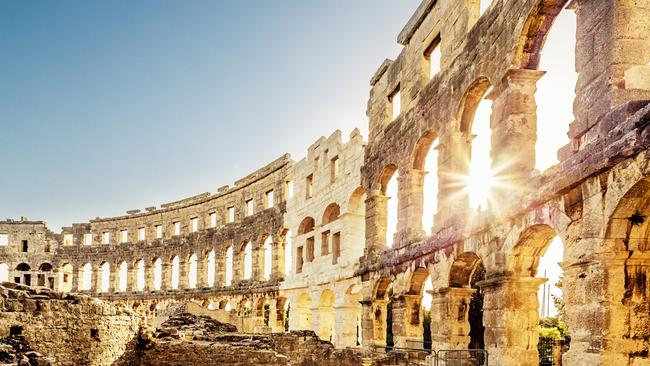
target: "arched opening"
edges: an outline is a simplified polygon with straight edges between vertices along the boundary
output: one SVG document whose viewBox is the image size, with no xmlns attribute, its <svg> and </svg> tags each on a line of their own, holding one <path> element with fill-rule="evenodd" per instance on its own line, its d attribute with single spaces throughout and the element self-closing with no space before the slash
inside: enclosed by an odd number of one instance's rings
<svg viewBox="0 0 650 366">
<path fill-rule="evenodd" d="M 322 225 L 326 225 L 338 219 L 340 215 L 340 209 L 339 205 L 335 203 L 330 203 L 326 208 L 323 215 L 322 220 Z"/>
<path fill-rule="evenodd" d="M 555 1 L 543 0 L 537 7 L 527 21 L 517 59 L 516 66 L 524 69 L 541 70 L 547 72 L 536 82 L 537 89 L 535 93 L 536 112 L 537 116 L 536 168 L 543 171 L 558 163 L 557 151 L 569 142 L 568 136 L 569 124 L 574 120 L 573 109 L 573 102 L 575 98 L 575 88 L 578 76 L 575 69 L 577 21 L 575 11 L 563 9 L 568 1 Z"/>
<path fill-rule="evenodd" d="M 514 273 L 526 277 L 540 277 L 546 280 L 537 290 L 535 294 L 537 299 L 536 308 L 539 321 L 533 319 L 539 327 L 525 329 L 530 335 L 531 340 L 537 340 L 538 359 L 540 363 L 554 363 L 554 343 L 569 341 L 569 333 L 563 319 L 562 281 L 563 271 L 560 265 L 564 255 L 564 244 L 553 228 L 542 224 L 532 226 L 524 231 L 520 236 L 513 250 L 513 258 L 512 265 Z"/>
<path fill-rule="evenodd" d="M 178 289 L 179 285 L 180 267 L 180 261 L 178 256 L 174 256 L 171 260 L 171 285 L 172 289 Z"/>
<path fill-rule="evenodd" d="M 9 279 L 9 268 L 7 264 L 5 263 L 0 263 L 0 282 L 7 282 Z"/>
<path fill-rule="evenodd" d="M 650 178 L 646 177 L 632 186 L 617 203 L 616 207 L 607 224 L 604 247 L 607 252 L 601 256 L 609 258 L 627 258 L 622 262 L 613 261 L 604 265 L 608 266 L 593 273 L 574 274 L 567 284 L 573 288 L 582 281 L 588 284 L 605 282 L 611 284 L 603 289 L 595 288 L 588 289 L 592 296 L 584 306 L 575 306 L 580 294 L 567 293 L 567 305 L 574 305 L 563 310 L 568 319 L 577 320 L 579 315 L 588 316 L 607 313 L 604 324 L 596 327 L 599 332 L 608 333 L 607 337 L 603 342 L 616 342 L 617 346 L 613 351 L 624 356 L 612 359 L 633 364 L 647 362 L 648 354 L 644 353 L 647 336 L 650 332 L 648 321 L 648 304 L 650 304 L 650 287 L 647 282 L 650 277 L 650 214 Z M 629 169 L 636 174 L 638 167 L 630 165 Z M 574 322 L 572 325 L 580 331 L 585 329 Z M 622 174 L 617 179 L 629 179 L 627 175 Z M 601 305 L 604 297 L 609 304 Z M 611 186 L 616 186 L 620 182 L 614 182 Z M 594 309 L 581 312 L 580 309 Z"/>
<path fill-rule="evenodd" d="M 285 276 L 291 275 L 292 271 L 293 256 L 292 233 L 289 229 L 284 236 L 285 242 L 284 254 L 285 256 L 284 261 L 285 259 L 284 266 Z"/>
<path fill-rule="evenodd" d="M 110 287 L 110 267 L 109 263 L 105 262 L 101 265 L 101 283 L 100 292 L 105 293 L 109 291 Z"/>
<path fill-rule="evenodd" d="M 31 268 L 28 264 L 24 263 L 21 263 L 16 266 L 15 270 L 18 271 L 26 272 L 31 270 Z"/>
<path fill-rule="evenodd" d="M 15 283 L 21 283 L 28 286 L 31 286 L 31 273 L 28 272 L 31 271 L 31 267 L 28 264 L 24 263 L 19 263 L 15 269 L 15 270 L 19 272 L 25 272 L 18 275 L 20 276 L 15 278 Z"/>
<path fill-rule="evenodd" d="M 386 221 L 385 225 L 386 234 L 385 241 L 388 248 L 393 247 L 395 234 L 397 232 L 399 199 L 398 193 L 397 172 L 397 167 L 393 165 L 389 165 L 383 170 L 380 180 L 382 191 L 387 200 L 386 203 Z"/>
<path fill-rule="evenodd" d="M 485 349 L 485 328 L 483 322 L 483 303 L 484 295 L 478 283 L 485 279 L 485 270 L 481 260 L 475 253 L 470 252 L 466 252 L 457 257 L 451 267 L 449 280 L 451 289 L 447 298 L 447 304 L 459 309 L 457 321 L 457 327 L 460 331 L 459 337 L 461 344 L 455 345 L 455 347 L 473 349 Z M 476 357 L 483 357 L 479 353 Z"/>
<path fill-rule="evenodd" d="M 387 350 L 391 350 L 394 346 L 392 322 L 392 308 L 393 296 L 392 283 L 389 278 L 383 277 L 378 281 L 376 285 L 371 317 L 372 317 L 373 327 L 372 332 L 374 343 L 378 345 L 384 344 Z"/>
<path fill-rule="evenodd" d="M 229 246 L 226 251 L 226 255 L 225 276 L 225 284 L 226 286 L 230 286 L 232 285 L 233 277 L 233 250 L 232 246 Z"/>
<path fill-rule="evenodd" d="M 141 259 L 137 262 L 136 267 L 136 287 L 137 291 L 143 291 L 145 287 L 145 265 L 144 260 Z"/>
<path fill-rule="evenodd" d="M 208 253 L 207 260 L 207 285 L 210 287 L 214 286 L 215 282 L 215 277 L 216 259 L 216 255 L 214 250 L 212 250 Z"/>
<path fill-rule="evenodd" d="M 153 288 L 155 291 L 159 291 L 161 289 L 162 285 L 162 261 L 160 258 L 156 258 L 153 262 L 152 270 L 153 272 Z"/>
<path fill-rule="evenodd" d="M 429 292 L 432 288 L 431 280 L 428 272 L 426 268 L 420 267 L 415 270 L 411 276 L 409 294 L 416 297 L 409 297 L 409 301 L 407 304 L 407 321 L 411 327 L 418 329 L 418 333 L 422 336 L 420 343 L 414 346 L 428 350 L 432 349 L 431 338 L 431 308 L 432 298 Z"/>
<path fill-rule="evenodd" d="M 191 289 L 195 289 L 197 286 L 197 271 L 198 259 L 196 254 L 193 254 L 189 257 L 188 262 L 188 287 Z"/>
<path fill-rule="evenodd" d="M 90 263 L 86 263 L 82 268 L 81 275 L 81 280 L 80 287 L 79 285 L 80 290 L 85 291 L 90 290 L 92 287 L 92 266 Z"/>
<path fill-rule="evenodd" d="M 422 208 L 422 226 L 427 235 L 432 235 L 431 231 L 435 213 L 436 215 L 437 209 L 438 181 L 438 155 L 437 150 L 438 140 L 432 131 L 429 131 L 421 137 L 416 146 L 413 162 L 413 169 L 425 172 L 422 182 L 422 190 L 419 197 L 415 198 L 421 202 Z"/>
<path fill-rule="evenodd" d="M 122 261 L 119 267 L 118 276 L 118 289 L 120 292 L 124 292 L 127 290 L 128 282 L 128 265 L 126 261 Z"/>
<path fill-rule="evenodd" d="M 271 236 L 268 236 L 265 240 L 263 246 L 264 259 L 263 264 L 264 262 L 264 267 L 263 276 L 265 280 L 270 280 L 272 272 L 273 250 L 273 241 Z"/>
<path fill-rule="evenodd" d="M 278 297 L 276 301 L 276 327 L 274 331 L 281 330 L 288 331 L 288 312 L 289 304 L 288 300 L 284 297 Z"/>
<path fill-rule="evenodd" d="M 468 90 L 463 98 L 460 120 L 460 131 L 466 134 L 469 147 L 468 154 L 465 188 L 468 196 L 470 208 L 478 211 L 487 210 L 492 188 L 495 182 L 492 168 L 491 149 L 491 139 L 492 131 L 490 125 L 490 121 L 492 110 L 492 100 L 488 99 L 491 88 L 490 82 L 485 78 L 480 78 Z"/>
<path fill-rule="evenodd" d="M 252 259 L 252 245 L 250 241 L 248 241 L 242 246 L 241 250 L 243 254 L 243 280 L 247 280 L 251 279 L 252 275 L 253 266 Z"/>
<path fill-rule="evenodd" d="M 296 304 L 295 319 L 295 329 L 291 330 L 311 330 L 311 311 L 312 303 L 311 298 L 306 292 L 300 295 Z"/>
<path fill-rule="evenodd" d="M 311 232 L 314 230 L 315 224 L 314 219 L 311 217 L 305 217 L 299 226 L 298 233 L 298 235 L 303 235 L 307 233 Z"/>
<path fill-rule="evenodd" d="M 42 263 L 39 267 L 39 271 L 46 272 L 52 271 L 53 267 L 50 263 Z"/>
<path fill-rule="evenodd" d="M 348 331 L 344 331 L 342 336 L 338 343 L 344 346 L 358 347 L 362 345 L 362 309 L 360 303 L 362 286 L 355 284 L 349 286 L 345 294 L 345 306 L 354 308 L 354 324 L 347 323 L 341 325 L 349 329 L 350 327 L 354 327 L 352 332 Z M 338 333 L 336 337 L 340 337 Z"/>
<path fill-rule="evenodd" d="M 319 338 L 329 341 L 336 344 L 334 328 L 335 316 L 333 305 L 334 306 L 335 297 L 334 292 L 328 289 L 323 291 L 320 296 L 318 314 L 318 329 L 316 330 Z"/>
</svg>

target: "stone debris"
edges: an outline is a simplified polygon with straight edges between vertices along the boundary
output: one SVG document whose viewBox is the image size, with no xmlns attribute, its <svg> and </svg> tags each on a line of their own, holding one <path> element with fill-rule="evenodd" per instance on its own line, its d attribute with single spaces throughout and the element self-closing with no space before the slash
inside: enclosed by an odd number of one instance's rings
<svg viewBox="0 0 650 366">
<path fill-rule="evenodd" d="M 172 316 L 158 327 L 155 333 L 155 338 L 166 339 L 182 339 L 207 340 L 219 333 L 230 333 L 237 332 L 237 328 L 234 325 L 222 323 L 207 316 L 199 316 L 188 313 L 182 313 L 177 315 Z"/>
</svg>

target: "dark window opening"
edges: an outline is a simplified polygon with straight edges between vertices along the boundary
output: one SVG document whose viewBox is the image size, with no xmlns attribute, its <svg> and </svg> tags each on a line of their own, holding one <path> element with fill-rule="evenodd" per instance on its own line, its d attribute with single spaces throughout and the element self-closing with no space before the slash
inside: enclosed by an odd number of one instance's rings
<svg viewBox="0 0 650 366">
<path fill-rule="evenodd" d="M 98 341 L 100 340 L 99 335 L 99 330 L 94 328 L 90 330 L 90 334 L 91 338 Z"/>
<path fill-rule="evenodd" d="M 21 248 L 22 252 L 28 252 L 28 241 L 26 240 L 22 240 L 21 243 Z"/>
<path fill-rule="evenodd" d="M 10 336 L 17 336 L 22 335 L 23 329 L 23 327 L 21 326 L 11 326 L 10 329 Z"/>
</svg>

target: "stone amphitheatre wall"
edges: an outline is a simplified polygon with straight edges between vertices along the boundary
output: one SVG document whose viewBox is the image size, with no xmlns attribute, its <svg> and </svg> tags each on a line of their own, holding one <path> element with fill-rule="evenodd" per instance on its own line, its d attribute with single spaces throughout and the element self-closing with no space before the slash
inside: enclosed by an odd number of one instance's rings
<svg viewBox="0 0 650 366">
<path fill-rule="evenodd" d="M 230 310 L 232 316 L 249 319 L 257 332 L 309 329 L 340 347 L 362 345 L 365 350 L 385 348 L 391 335 L 395 346 L 422 348 L 424 325 L 423 303 L 425 286 L 432 297 L 430 337 L 434 349 L 486 348 L 492 365 L 538 365 L 538 287 L 546 280 L 537 277 L 537 266 L 554 237 L 560 237 L 564 247 L 564 320 L 570 329 L 571 345 L 563 360 L 568 365 L 638 365 L 648 363 L 650 328 L 647 319 L 650 297 L 646 280 L 650 275 L 650 156 L 650 3 L 646 0 L 424 0 L 397 39 L 405 47 L 395 60 L 386 60 L 372 77 L 368 107 L 369 135 L 366 143 L 356 131 L 345 144 L 338 132 L 311 145 L 305 159 L 294 163 L 287 155 L 214 195 L 205 194 L 116 218 L 99 219 L 65 228 L 60 236 L 49 233 L 42 222 L 0 222 L 0 235 L 10 231 L 9 247 L 0 249 L 2 261 L 28 261 L 32 268 L 48 260 L 54 267 L 55 288 L 85 292 L 140 310 L 150 316 L 176 302 L 193 301 L 209 309 Z M 565 101 L 573 106 L 574 121 L 538 121 L 536 98 L 537 84 L 548 70 L 539 70 L 548 34 L 561 11 L 576 13 L 575 68 L 578 74 L 574 99 Z M 472 155 L 473 125 L 478 104 L 490 99 L 491 166 L 497 173 L 490 204 L 480 210 L 470 209 L 466 180 Z M 541 173 L 535 169 L 538 127 L 542 122 L 568 126 L 569 143 L 557 152 L 559 163 Z M 425 162 L 433 147 L 437 153 L 437 186 L 437 208 L 433 217 L 423 219 Z M 57 249 L 52 253 L 10 254 L 22 245 L 22 236 L 34 234 L 39 245 Z M 388 241 L 388 199 L 398 200 L 396 234 Z M 431 74 L 432 51 L 440 50 L 440 70 Z M 387 186 L 393 177 L 397 178 L 397 197 L 388 197 Z M 124 261 L 128 269 L 125 290 L 118 270 Z M 101 286 L 105 266 L 110 268 L 108 289 Z M 92 284 L 80 283 L 86 268 L 92 272 Z M 226 281 L 229 257 L 232 261 L 232 282 Z M 216 272 L 212 286 L 207 276 L 211 266 Z M 253 264 L 249 279 L 244 266 L 246 260 Z M 229 207 L 234 207 L 234 221 L 229 223 Z M 250 198 L 255 208 L 247 215 Z M 266 205 L 272 192 L 274 205 Z"/>
<path fill-rule="evenodd" d="M 5 282 L 0 288 L 0 339 L 4 342 L 11 337 L 21 338 L 21 347 L 27 347 L 46 356 L 56 365 L 111 365 L 122 357 L 123 353 L 133 351 L 144 317 L 130 310 L 118 307 L 88 296 L 64 294 L 41 288 L 34 288 Z"/>
</svg>

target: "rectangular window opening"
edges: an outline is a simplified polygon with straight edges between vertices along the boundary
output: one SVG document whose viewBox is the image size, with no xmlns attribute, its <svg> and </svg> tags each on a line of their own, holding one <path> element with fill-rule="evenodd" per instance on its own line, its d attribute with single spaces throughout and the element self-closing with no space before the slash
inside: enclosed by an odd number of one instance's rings
<svg viewBox="0 0 650 366">
<path fill-rule="evenodd" d="M 336 156 L 331 159 L 330 164 L 330 183 L 334 183 L 335 182 L 338 175 L 338 168 L 339 160 L 338 156 Z"/>
<path fill-rule="evenodd" d="M 266 193 L 266 208 L 270 208 L 274 207 L 274 192 L 275 191 L 271 190 L 267 192 Z"/>
<path fill-rule="evenodd" d="M 235 220 L 235 212 L 234 207 L 228 207 L 228 215 L 229 223 L 233 223 Z"/>
<path fill-rule="evenodd" d="M 313 191 L 313 174 L 310 174 L 306 179 L 306 198 L 308 199 L 312 197 Z"/>
<path fill-rule="evenodd" d="M 64 241 L 63 245 L 66 246 L 72 246 L 74 243 L 74 235 L 72 234 L 64 234 Z"/>
<path fill-rule="evenodd" d="M 0 234 L 0 246 L 7 246 L 8 244 L 8 234 Z"/>
<path fill-rule="evenodd" d="M 22 240 L 21 243 L 21 248 L 22 252 L 28 252 L 28 240 Z"/>
<path fill-rule="evenodd" d="M 210 227 L 212 228 L 216 228 L 217 226 L 217 216 L 216 212 L 211 212 L 209 216 L 210 216 Z"/>
<path fill-rule="evenodd" d="M 92 245 L 93 240 L 93 236 L 92 233 L 85 233 L 84 236 L 84 245 L 86 246 L 88 246 Z"/>
<path fill-rule="evenodd" d="M 337 265 L 338 261 L 339 256 L 340 258 L 341 250 L 340 243 L 341 237 L 340 232 L 338 232 L 333 234 L 332 239 L 332 263 Z"/>
<path fill-rule="evenodd" d="M 303 248 L 302 246 L 297 248 L 296 269 L 296 273 L 301 273 L 302 271 L 304 261 L 303 256 Z"/>
<path fill-rule="evenodd" d="M 329 254 L 329 240 L 330 232 L 326 231 L 321 234 L 321 255 L 324 256 Z"/>
<path fill-rule="evenodd" d="M 427 75 L 428 79 L 432 78 L 440 71 L 441 67 L 441 49 L 440 44 L 441 40 L 439 34 L 431 43 L 424 52 L 425 64 L 424 70 Z"/>
<path fill-rule="evenodd" d="M 289 199 L 293 197 L 294 191 L 293 186 L 293 182 L 294 181 L 290 180 L 286 182 L 286 193 L 287 199 Z"/>
<path fill-rule="evenodd" d="M 177 236 L 181 234 L 181 227 L 180 222 L 173 222 L 174 230 L 174 236 Z"/>
<path fill-rule="evenodd" d="M 191 232 L 193 233 L 198 231 L 198 217 L 193 217 L 195 218 L 191 218 Z"/>
<path fill-rule="evenodd" d="M 156 237 L 157 239 L 161 239 L 163 236 L 163 229 L 162 225 L 157 225 L 155 226 L 156 232 Z"/>
<path fill-rule="evenodd" d="M 146 232 L 144 227 L 140 227 L 139 229 L 138 227 L 138 241 L 145 241 L 146 237 Z"/>
<path fill-rule="evenodd" d="M 315 241 L 314 237 L 309 237 L 311 238 L 307 238 L 306 243 L 307 256 L 307 260 L 308 262 L 312 262 L 314 259 L 315 258 L 314 253 L 314 247 Z"/>
<path fill-rule="evenodd" d="M 120 242 L 123 243 L 127 243 L 128 241 L 128 231 L 126 230 L 121 230 L 120 233 Z"/>
<path fill-rule="evenodd" d="M 246 204 L 246 215 L 249 216 L 253 215 L 254 211 L 254 204 L 253 199 L 250 199 L 245 202 Z"/>
<path fill-rule="evenodd" d="M 108 232 L 103 232 L 103 244 L 107 245 L 110 244 L 110 233 Z"/>
<path fill-rule="evenodd" d="M 399 86 L 389 95 L 388 100 L 389 104 L 391 113 L 391 121 L 394 120 L 400 116 L 401 112 L 401 97 L 400 90 Z"/>
</svg>

